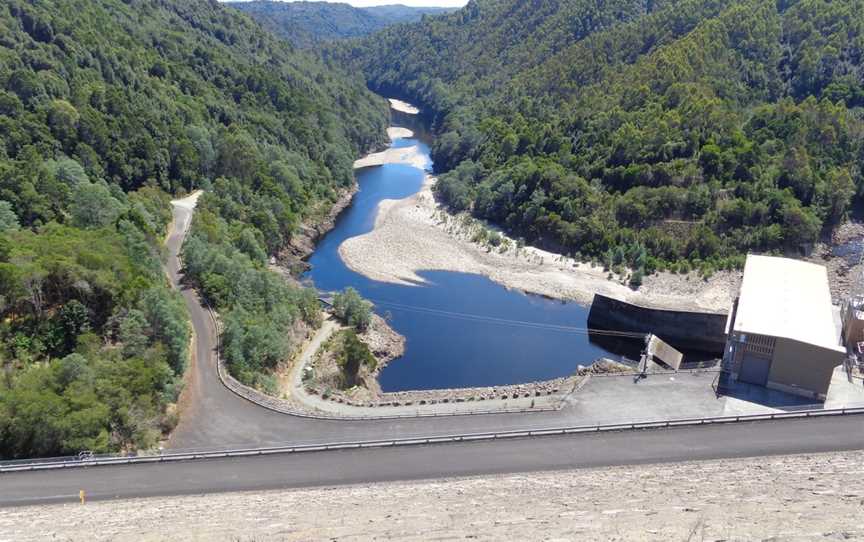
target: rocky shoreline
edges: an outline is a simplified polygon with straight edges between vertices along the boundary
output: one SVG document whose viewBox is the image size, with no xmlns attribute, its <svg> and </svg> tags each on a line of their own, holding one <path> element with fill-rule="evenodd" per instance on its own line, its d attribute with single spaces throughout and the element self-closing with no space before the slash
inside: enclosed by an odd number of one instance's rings
<svg viewBox="0 0 864 542">
<path fill-rule="evenodd" d="M 862 255 L 864 255 L 864 223 L 851 221 L 840 225 L 832 233 L 831 238 L 816 244 L 806 260 L 826 267 L 829 275 L 829 284 L 833 303 L 839 303 L 851 296 L 859 295 L 863 292 L 862 285 L 862 277 L 864 277 L 864 264 L 862 264 Z"/>
<path fill-rule="evenodd" d="M 280 268 L 281 274 L 286 274 L 282 270 L 286 271 L 294 278 L 311 268 L 307 260 L 314 252 L 319 241 L 330 231 L 334 228 L 338 217 L 351 203 L 360 186 L 355 182 L 353 186 L 340 192 L 336 200 L 328 212 L 317 218 L 305 221 L 301 223 L 296 233 L 291 236 L 286 247 L 282 249 L 271 263 Z"/>
<path fill-rule="evenodd" d="M 382 392 L 377 384 L 377 375 L 380 368 L 364 375 L 367 383 L 374 382 L 374 386 L 364 387 L 357 386 L 348 390 L 325 389 L 312 382 L 304 384 L 307 393 L 319 396 L 323 399 L 348 406 L 363 407 L 394 407 L 417 406 L 456 403 L 482 403 L 487 401 L 521 399 L 535 399 L 555 397 L 563 398 L 581 389 L 593 375 L 632 374 L 637 370 L 633 367 L 607 359 L 601 358 L 588 367 L 580 367 L 574 375 L 547 380 L 508 385 L 481 387 L 407 391 L 395 392 Z M 530 408 L 536 403 L 532 400 Z"/>
<path fill-rule="evenodd" d="M 355 195 L 359 190 L 359 185 L 356 180 L 351 187 L 341 191 L 333 205 L 325 212 L 316 217 L 303 222 L 287 244 L 271 262 L 270 268 L 292 283 L 298 283 L 298 277 L 311 268 L 308 259 L 314 252 L 322 238 L 333 229 L 340 214 L 350 206 Z M 388 363 L 404 354 L 405 338 L 394 331 L 383 318 L 373 313 L 373 320 L 370 328 L 358 336 L 369 348 L 378 363 L 374 373 L 363 379 L 371 389 L 380 391 L 377 380 L 377 375 Z M 361 161 L 384 154 L 388 151 L 382 146 L 377 149 L 372 149 L 362 158 L 354 163 L 355 170 L 367 166 Z M 414 134 L 409 129 L 389 127 L 387 133 L 389 138 L 410 137 Z"/>
<path fill-rule="evenodd" d="M 359 403 L 373 401 L 382 394 L 378 379 L 378 375 L 390 362 L 402 356 L 405 350 L 405 338 L 397 333 L 389 326 L 383 318 L 373 313 L 371 322 L 368 328 L 357 336 L 369 349 L 376 361 L 374 369 L 362 364 L 358 372 L 358 385 L 346 390 L 340 390 L 339 386 L 342 376 L 337 360 L 338 354 L 330 350 L 333 344 L 329 341 L 322 346 L 307 366 L 303 368 L 303 385 L 306 392 L 310 394 L 345 402 Z"/>
<path fill-rule="evenodd" d="M 355 195 L 359 190 L 359 185 L 356 179 L 350 188 L 342 189 L 331 206 L 317 215 L 301 222 L 297 232 L 292 235 L 287 244 L 276 256 L 271 263 L 284 275 L 286 270 L 294 278 L 311 268 L 307 260 L 314 252 L 320 240 L 335 227 L 336 221 L 341 213 L 350 206 Z M 368 150 L 360 160 L 386 152 L 389 146 L 382 142 L 380 144 Z M 410 137 L 410 130 L 390 127 L 387 131 L 388 136 L 391 140 L 396 137 Z M 358 168 L 355 161 L 354 169 Z"/>
</svg>

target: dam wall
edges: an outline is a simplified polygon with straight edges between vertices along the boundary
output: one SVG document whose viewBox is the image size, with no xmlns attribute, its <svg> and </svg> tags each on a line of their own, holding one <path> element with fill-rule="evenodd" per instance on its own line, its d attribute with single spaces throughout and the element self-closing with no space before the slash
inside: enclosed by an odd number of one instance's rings
<svg viewBox="0 0 864 542">
<path fill-rule="evenodd" d="M 701 312 L 659 309 L 641 306 L 599 294 L 595 294 L 587 320 L 589 329 L 636 332 L 647 334 L 651 332 L 678 349 L 695 350 L 722 355 L 726 340 L 725 327 L 728 313 Z"/>
</svg>

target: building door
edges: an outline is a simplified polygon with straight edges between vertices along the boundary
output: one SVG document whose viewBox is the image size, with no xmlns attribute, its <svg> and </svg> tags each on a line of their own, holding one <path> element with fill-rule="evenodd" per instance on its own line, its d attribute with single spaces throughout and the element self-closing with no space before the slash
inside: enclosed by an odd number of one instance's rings
<svg viewBox="0 0 864 542">
<path fill-rule="evenodd" d="M 765 386 L 768 380 L 771 364 L 771 359 L 765 357 L 754 355 L 750 353 L 745 353 L 741 365 L 738 378 L 741 381 L 762 386 Z"/>
</svg>

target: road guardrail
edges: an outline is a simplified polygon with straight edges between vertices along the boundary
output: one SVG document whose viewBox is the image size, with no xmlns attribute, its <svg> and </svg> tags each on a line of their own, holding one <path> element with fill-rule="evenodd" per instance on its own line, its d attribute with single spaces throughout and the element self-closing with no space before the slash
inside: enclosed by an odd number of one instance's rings
<svg viewBox="0 0 864 542">
<path fill-rule="evenodd" d="M 121 456 L 95 456 L 91 459 L 80 459 L 73 457 L 48 460 L 18 461 L 0 464 L 0 473 L 52 470 L 71 468 L 85 468 L 101 466 L 158 463 L 210 459 L 349 450 L 498 440 L 619 431 L 661 429 L 690 426 L 696 426 L 833 416 L 864 415 L 864 406 L 846 408 L 699 418 L 687 418 L 667 420 L 654 420 L 608 424 L 547 428 L 531 430 L 516 430 L 480 433 L 440 435 L 359 441 L 308 444 L 186 452 L 172 452 L 155 455 L 127 457 Z"/>
</svg>

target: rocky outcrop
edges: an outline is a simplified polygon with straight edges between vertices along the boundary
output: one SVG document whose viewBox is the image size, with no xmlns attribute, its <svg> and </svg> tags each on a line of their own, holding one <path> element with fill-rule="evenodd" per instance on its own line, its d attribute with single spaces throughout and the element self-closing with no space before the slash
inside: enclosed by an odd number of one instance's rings
<svg viewBox="0 0 864 542">
<path fill-rule="evenodd" d="M 296 232 L 291 237 L 286 247 L 281 250 L 276 257 L 276 264 L 280 267 L 289 271 L 291 275 L 298 276 L 309 269 L 308 258 L 314 251 L 318 242 L 333 228 L 338 217 L 350 204 L 358 189 L 356 182 L 350 189 L 346 189 L 341 192 L 329 211 L 315 218 L 308 219 L 301 224 Z"/>
</svg>

